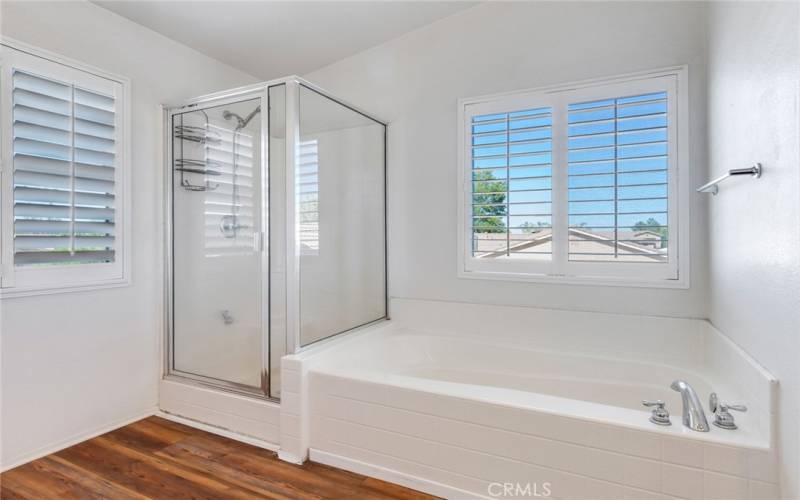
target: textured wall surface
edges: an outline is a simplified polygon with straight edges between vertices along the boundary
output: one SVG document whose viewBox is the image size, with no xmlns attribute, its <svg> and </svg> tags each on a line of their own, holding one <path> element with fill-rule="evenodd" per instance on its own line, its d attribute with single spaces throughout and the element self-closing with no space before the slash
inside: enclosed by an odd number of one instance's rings
<svg viewBox="0 0 800 500">
<path fill-rule="evenodd" d="M 798 94 L 800 82 L 800 5 L 796 3 L 726 3 L 711 3 L 709 10 L 709 153 L 711 177 L 731 168 L 746 167 L 755 162 L 763 163 L 765 173 L 760 180 L 732 179 L 721 186 L 719 195 L 710 199 L 710 320 L 721 330 L 779 378 L 780 383 L 778 440 L 782 459 L 780 469 L 784 498 L 800 497 L 800 428 L 797 417 L 800 412 L 800 194 L 800 134 Z"/>
</svg>

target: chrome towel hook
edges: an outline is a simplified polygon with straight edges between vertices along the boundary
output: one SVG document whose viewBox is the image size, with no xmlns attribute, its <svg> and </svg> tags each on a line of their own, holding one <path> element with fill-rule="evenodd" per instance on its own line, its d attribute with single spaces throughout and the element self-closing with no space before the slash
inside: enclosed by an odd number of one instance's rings
<svg viewBox="0 0 800 500">
<path fill-rule="evenodd" d="M 755 163 L 752 167 L 748 168 L 732 169 L 723 175 L 697 188 L 696 192 L 708 192 L 714 195 L 718 194 L 719 190 L 718 184 L 730 177 L 744 175 L 750 175 L 754 178 L 759 178 L 762 173 L 762 165 L 759 163 Z"/>
</svg>

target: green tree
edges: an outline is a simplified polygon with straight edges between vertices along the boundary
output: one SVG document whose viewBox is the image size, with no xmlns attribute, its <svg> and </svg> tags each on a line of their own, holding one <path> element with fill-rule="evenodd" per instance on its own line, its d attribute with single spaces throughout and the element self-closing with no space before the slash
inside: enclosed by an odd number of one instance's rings
<svg viewBox="0 0 800 500">
<path fill-rule="evenodd" d="M 529 234 L 538 232 L 545 228 L 549 228 L 553 226 L 549 223 L 539 221 L 535 223 L 535 224 L 529 221 L 527 221 L 520 225 L 523 233 L 527 233 Z"/>
<path fill-rule="evenodd" d="M 507 182 L 503 180 L 496 180 L 491 171 L 478 171 L 473 174 L 474 183 L 473 196 L 473 215 L 477 217 L 473 219 L 474 231 L 480 233 L 501 233 L 506 231 L 505 217 L 507 212 L 506 205 Z"/>
<path fill-rule="evenodd" d="M 662 225 L 655 219 L 651 217 L 644 221 L 638 221 L 633 225 L 633 229 L 637 231 L 649 231 L 660 235 L 661 238 L 660 247 L 665 248 L 668 242 L 668 227 Z"/>
</svg>

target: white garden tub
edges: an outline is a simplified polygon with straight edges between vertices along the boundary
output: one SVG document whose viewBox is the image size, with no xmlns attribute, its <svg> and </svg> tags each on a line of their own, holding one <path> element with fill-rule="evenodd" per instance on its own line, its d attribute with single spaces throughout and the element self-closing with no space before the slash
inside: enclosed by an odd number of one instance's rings
<svg viewBox="0 0 800 500">
<path fill-rule="evenodd" d="M 700 346 L 717 351 L 712 357 L 689 352 L 683 362 L 672 353 L 604 352 L 589 347 L 588 352 L 559 351 L 553 342 L 518 341 L 507 335 L 421 331 L 411 322 L 402 321 L 368 329 L 297 358 L 305 367 L 308 428 L 311 459 L 393 481 L 448 498 L 550 496 L 556 498 L 711 498 L 768 498 L 778 494 L 770 436 L 773 379 L 712 329 L 696 328 Z M 706 434 L 682 427 L 680 396 L 668 387 L 675 378 L 689 381 L 704 402 L 714 390 L 726 401 L 748 404 L 752 411 L 736 415 L 741 429 L 731 432 L 714 427 Z M 672 414 L 671 427 L 652 425 L 641 399 L 663 399 Z M 737 355 L 746 380 L 715 369 Z M 563 346 L 572 346 L 569 332 Z"/>
</svg>

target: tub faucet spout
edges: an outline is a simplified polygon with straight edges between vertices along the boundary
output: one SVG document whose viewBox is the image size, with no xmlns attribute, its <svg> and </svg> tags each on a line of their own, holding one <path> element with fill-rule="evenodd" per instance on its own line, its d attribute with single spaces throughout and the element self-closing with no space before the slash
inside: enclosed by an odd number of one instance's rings
<svg viewBox="0 0 800 500">
<path fill-rule="evenodd" d="M 682 414 L 683 424 L 687 427 L 695 431 L 702 432 L 709 432 L 709 427 L 702 405 L 698 396 L 694 389 L 686 382 L 682 380 L 676 380 L 671 384 L 671 388 L 681 394 L 683 407 Z"/>
</svg>

